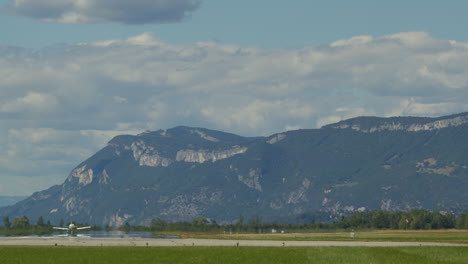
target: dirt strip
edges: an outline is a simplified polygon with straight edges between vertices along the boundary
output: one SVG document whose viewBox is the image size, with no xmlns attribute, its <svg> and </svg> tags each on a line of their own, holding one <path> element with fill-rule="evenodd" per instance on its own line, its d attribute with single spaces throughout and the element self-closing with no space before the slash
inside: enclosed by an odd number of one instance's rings
<svg viewBox="0 0 468 264">
<path fill-rule="evenodd" d="M 204 239 L 157 239 L 135 238 L 90 238 L 72 237 L 68 238 L 44 237 L 0 237 L 0 246 L 71 246 L 98 247 L 102 246 L 107 247 L 111 246 L 140 247 L 194 246 L 227 246 L 272 247 L 362 247 L 403 247 L 426 246 L 457 246 L 468 247 L 468 244 L 443 243 L 431 242 L 374 242 L 352 241 L 280 241 L 258 240 L 226 240 Z"/>
</svg>

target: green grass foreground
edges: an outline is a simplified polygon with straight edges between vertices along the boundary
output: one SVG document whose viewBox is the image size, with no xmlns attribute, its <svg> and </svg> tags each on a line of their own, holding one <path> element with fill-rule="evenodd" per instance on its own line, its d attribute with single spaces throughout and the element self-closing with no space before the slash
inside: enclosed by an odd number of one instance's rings
<svg viewBox="0 0 468 264">
<path fill-rule="evenodd" d="M 108 264 L 131 263 L 237 263 L 253 263 L 257 264 L 286 263 L 298 264 L 303 263 L 398 263 L 426 264 L 435 263 L 468 263 L 468 248 L 464 247 L 401 247 L 397 248 L 351 247 L 278 248 L 250 247 L 198 247 L 164 248 L 160 247 L 150 248 L 130 248 L 126 247 L 98 248 L 73 247 L 69 248 L 59 247 L 55 248 L 39 247 L 0 247 L 0 257 L 1 263 L 15 264 L 92 263 Z"/>
</svg>

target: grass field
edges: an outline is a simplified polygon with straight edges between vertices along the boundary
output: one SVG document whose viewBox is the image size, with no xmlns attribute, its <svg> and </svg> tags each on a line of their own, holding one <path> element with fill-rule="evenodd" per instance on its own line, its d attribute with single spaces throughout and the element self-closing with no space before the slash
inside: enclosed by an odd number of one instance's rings
<svg viewBox="0 0 468 264">
<path fill-rule="evenodd" d="M 378 241 L 411 242 L 438 242 L 459 243 L 468 244 L 468 230 L 450 230 L 399 231 L 391 230 L 389 231 L 372 231 L 362 232 L 356 231 L 354 239 L 350 237 L 350 232 L 322 233 L 308 233 L 274 234 L 257 234 L 201 233 L 170 233 L 173 235 L 177 235 L 183 238 L 214 239 L 257 240 L 310 241 Z"/>
<path fill-rule="evenodd" d="M 143 248 L 133 248 L 127 247 L 117 248 L 90 248 L 82 247 L 70 248 L 60 247 L 56 248 L 38 247 L 0 247 L 0 263 L 16 264 L 91 263 L 109 264 L 132 263 L 234 263 L 253 263 L 257 264 L 286 263 L 300 264 L 305 263 L 384 263 L 410 263 L 415 264 L 422 263 L 426 264 L 435 263 L 468 263 L 468 247 L 434 247 L 368 248 L 359 247 L 353 248 L 336 247 L 314 248 L 281 248 L 233 247 L 216 247 L 212 248 L 202 247 L 195 247 Z"/>
</svg>

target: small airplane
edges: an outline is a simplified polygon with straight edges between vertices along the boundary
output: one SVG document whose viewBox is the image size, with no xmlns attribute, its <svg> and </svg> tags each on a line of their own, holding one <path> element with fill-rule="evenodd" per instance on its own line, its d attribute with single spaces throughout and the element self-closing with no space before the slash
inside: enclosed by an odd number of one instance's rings
<svg viewBox="0 0 468 264">
<path fill-rule="evenodd" d="M 76 233 L 81 230 L 93 228 L 91 226 L 79 227 L 72 223 L 70 223 L 68 227 L 53 227 L 53 229 L 67 231 L 67 235 L 65 236 L 81 236 Z"/>
</svg>

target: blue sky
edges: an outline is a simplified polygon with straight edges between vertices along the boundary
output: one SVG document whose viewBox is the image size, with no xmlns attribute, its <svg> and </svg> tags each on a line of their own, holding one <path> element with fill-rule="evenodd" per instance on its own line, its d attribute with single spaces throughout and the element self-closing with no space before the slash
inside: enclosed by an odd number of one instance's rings
<svg viewBox="0 0 468 264">
<path fill-rule="evenodd" d="M 69 44 L 102 40 L 128 38 L 144 32 L 151 32 L 161 40 L 175 44 L 202 41 L 212 41 L 264 48 L 295 48 L 313 45 L 330 43 L 339 39 L 360 35 L 382 36 L 397 32 L 424 31 L 437 38 L 458 40 L 466 42 L 468 37 L 465 30 L 468 23 L 468 2 L 461 0 L 439 1 L 435 0 L 393 1 L 358 0 L 354 1 L 332 0 L 322 1 L 300 0 L 287 1 L 275 0 L 266 1 L 258 0 L 254 1 L 244 0 L 231 1 L 225 0 L 204 0 L 199 8 L 192 13 L 190 17 L 179 23 L 125 25 L 113 23 L 95 24 L 80 24 L 76 25 L 38 22 L 30 17 L 0 15 L 0 31 L 2 35 L 0 44 L 33 48 L 37 48 L 64 43 Z M 11 4 L 11 0 L 0 0 L 0 6 Z"/>
<path fill-rule="evenodd" d="M 438 116 L 468 111 L 468 68 L 467 1 L 365 1 L 315 1 L 307 0 L 282 1 L 170 0 L 0 0 L 0 127 L 0 195 L 27 195 L 63 182 L 73 168 L 104 146 L 114 136 L 122 134 L 136 134 L 146 130 L 165 129 L 180 125 L 203 127 L 251 136 L 268 135 L 282 131 L 303 128 L 318 128 L 326 124 L 362 115 L 383 116 Z"/>
</svg>

